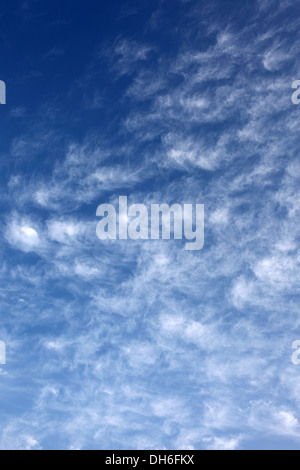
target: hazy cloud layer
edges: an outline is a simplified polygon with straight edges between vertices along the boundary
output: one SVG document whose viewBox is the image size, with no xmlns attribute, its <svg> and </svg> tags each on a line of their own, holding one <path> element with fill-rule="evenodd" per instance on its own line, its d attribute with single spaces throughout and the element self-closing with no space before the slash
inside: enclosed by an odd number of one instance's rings
<svg viewBox="0 0 300 470">
<path fill-rule="evenodd" d="M 200 449 L 295 448 L 300 443 L 299 370 L 291 362 L 293 340 L 299 339 L 299 214 L 299 109 L 291 101 L 293 79 L 300 79 L 299 54 L 299 8 L 291 1 L 266 0 L 239 6 L 229 3 L 174 0 L 171 6 L 166 2 L 142 2 L 128 11 L 120 4 L 118 20 L 107 10 L 108 29 L 101 33 L 92 26 L 80 46 L 75 38 L 81 11 L 66 9 L 63 23 L 32 1 L 16 11 L 26 32 L 36 17 L 43 18 L 45 47 L 31 51 L 31 61 L 22 63 L 22 77 L 15 79 L 15 88 L 26 82 L 30 99 L 8 105 L 5 125 L 8 129 L 1 148 L 1 195 L 0 338 L 7 344 L 7 365 L 0 368 L 1 424 L 0 449 Z M 103 202 L 117 203 L 119 195 L 128 195 L 130 203 L 205 203 L 205 247 L 201 252 L 188 253 L 180 241 L 99 241 L 96 236 L 96 207 Z M 37 85 L 57 60 L 54 82 L 42 94 Z M 88 21 L 99 11 L 103 8 L 93 1 Z M 43 76 L 27 82 L 36 69 Z M 52 31 L 53 40 L 49 46 L 47 30 Z M 69 33 L 69 45 L 61 32 Z"/>
</svg>

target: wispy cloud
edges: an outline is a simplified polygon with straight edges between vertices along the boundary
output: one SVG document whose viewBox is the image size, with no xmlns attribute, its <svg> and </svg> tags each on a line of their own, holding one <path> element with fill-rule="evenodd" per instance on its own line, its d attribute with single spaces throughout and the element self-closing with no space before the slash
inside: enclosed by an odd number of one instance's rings
<svg viewBox="0 0 300 470">
<path fill-rule="evenodd" d="M 281 438 L 291 446 L 299 445 L 299 389 L 297 368 L 291 364 L 291 344 L 299 334 L 299 163 L 298 108 L 291 103 L 291 83 L 298 73 L 299 23 L 293 2 L 266 0 L 247 5 L 246 16 L 239 17 L 231 5 L 221 17 L 211 5 L 181 0 L 170 13 L 165 3 L 148 13 L 121 9 L 117 27 L 141 14 L 143 35 L 131 34 L 122 29 L 113 38 L 104 36 L 96 54 L 89 56 L 81 77 L 77 77 L 62 105 L 44 100 L 25 128 L 8 137 L 3 156 L 0 289 L 2 318 L 0 336 L 8 345 L 8 367 L 0 369 L 0 399 L 15 405 L 4 412 L 0 434 L 0 447 L 19 449 L 61 448 L 76 449 L 194 449 L 229 450 L 259 447 L 262 441 L 271 447 Z M 99 241 L 96 235 L 96 207 L 103 202 L 115 203 L 121 194 L 127 195 L 130 203 L 205 203 L 205 245 L 201 253 L 187 253 L 181 241 Z M 86 102 L 72 102 L 79 85 Z M 12 117 L 23 117 L 23 110 L 16 107 L 10 113 Z M 32 7 L 24 5 L 25 17 Z"/>
</svg>

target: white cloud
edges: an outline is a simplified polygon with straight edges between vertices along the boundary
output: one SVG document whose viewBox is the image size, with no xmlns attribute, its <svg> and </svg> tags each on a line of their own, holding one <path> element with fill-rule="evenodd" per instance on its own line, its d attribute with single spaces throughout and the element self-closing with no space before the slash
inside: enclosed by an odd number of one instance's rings
<svg viewBox="0 0 300 470">
<path fill-rule="evenodd" d="M 277 38 L 300 27 L 282 19 L 277 27 L 266 21 L 258 32 L 257 21 L 264 11 L 275 20 L 285 6 L 260 1 L 253 19 L 241 30 L 210 20 L 211 6 L 206 7 L 204 18 L 197 7 L 192 8 L 176 35 L 183 46 L 168 60 L 151 44 L 120 38 L 106 50 L 112 80 L 128 75 L 120 84 L 120 114 L 112 124 L 114 135 L 89 133 L 82 141 L 63 147 L 49 172 L 24 173 L 22 165 L 49 148 L 54 156 L 53 140 L 58 131 L 24 134 L 14 139 L 9 152 L 17 161 L 7 187 L 2 189 L 6 225 L 0 290 L 1 308 L 5 313 L 0 338 L 7 338 L 14 362 L 6 376 L 1 371 L 1 396 L 26 396 L 22 412 L 15 420 L 5 415 L 0 434 L 0 448 L 38 448 L 55 436 L 61 448 L 110 447 L 126 448 L 234 449 L 243 447 L 251 437 L 280 436 L 299 442 L 299 391 L 297 371 L 290 366 L 291 344 L 298 335 L 299 254 L 297 248 L 299 217 L 298 110 L 291 107 L 290 80 L 297 68 L 288 59 L 297 56 L 297 41 L 290 52 L 288 43 Z M 207 243 L 201 253 L 187 254 L 180 242 L 131 242 L 100 243 L 96 236 L 96 206 L 102 202 L 116 202 L 119 191 L 126 191 L 134 202 L 205 202 Z M 14 249 L 39 254 L 27 264 L 20 255 L 10 256 Z M 100 104 L 89 84 L 84 90 Z M 185 25 L 198 24 L 191 36 Z M 198 47 L 200 34 L 206 38 L 202 48 Z M 107 100 L 105 90 L 101 90 L 101 100 Z M 16 346 L 11 339 L 16 335 L 20 338 Z"/>
<path fill-rule="evenodd" d="M 39 248 L 41 242 L 40 238 L 36 229 L 29 225 L 25 221 L 14 219 L 8 225 L 6 233 L 6 239 L 10 244 L 15 246 L 23 251 L 27 252 L 34 251 Z"/>
<path fill-rule="evenodd" d="M 255 292 L 253 282 L 242 277 L 236 281 L 232 289 L 233 304 L 238 308 L 242 306 L 246 302 L 251 302 L 252 300 L 255 296 Z"/>
<path fill-rule="evenodd" d="M 212 437 L 208 438 L 204 438 L 203 441 L 205 443 L 207 451 L 208 450 L 221 450 L 225 451 L 236 450 L 239 446 L 240 441 L 239 438 L 235 438 L 221 437 L 223 438 L 215 437 Z"/>
<path fill-rule="evenodd" d="M 79 237 L 84 234 L 87 229 L 87 225 L 81 222 L 52 220 L 52 221 L 48 222 L 48 227 L 49 237 L 53 240 L 62 243 L 67 244 L 71 244 Z"/>
</svg>

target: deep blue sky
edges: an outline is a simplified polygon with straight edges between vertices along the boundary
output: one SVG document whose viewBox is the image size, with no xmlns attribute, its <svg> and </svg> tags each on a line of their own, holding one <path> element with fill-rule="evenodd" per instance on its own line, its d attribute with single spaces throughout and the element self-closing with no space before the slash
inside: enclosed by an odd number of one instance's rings
<svg viewBox="0 0 300 470">
<path fill-rule="evenodd" d="M 0 367 L 0 449 L 299 449 L 300 419 L 299 399 L 300 367 L 292 364 L 292 343 L 299 338 L 299 181 L 299 107 L 292 104 L 292 82 L 300 79 L 299 46 L 300 9 L 294 0 L 265 0 L 244 2 L 183 0 L 91 1 L 28 0 L 0 3 L 0 77 L 7 85 L 7 104 L 0 107 L 0 185 L 1 189 L 0 224 L 0 339 L 7 345 L 7 364 Z M 120 195 L 128 195 L 130 203 L 205 204 L 205 247 L 199 252 L 187 252 L 179 241 L 102 242 L 96 238 L 96 209 L 100 203 L 116 203 Z"/>
</svg>

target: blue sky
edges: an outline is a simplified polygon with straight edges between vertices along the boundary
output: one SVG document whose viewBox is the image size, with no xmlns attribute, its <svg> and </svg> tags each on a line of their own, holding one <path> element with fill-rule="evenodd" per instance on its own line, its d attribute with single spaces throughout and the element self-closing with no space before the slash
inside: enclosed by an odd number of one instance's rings
<svg viewBox="0 0 300 470">
<path fill-rule="evenodd" d="M 0 4 L 0 79 L 7 83 L 7 104 L 0 107 L 0 189 L 1 193 L 0 252 L 0 339 L 7 344 L 7 364 L 0 367 L 0 449 L 298 449 L 300 444 L 300 366 L 292 365 L 292 343 L 300 337 L 299 296 L 299 203 L 299 107 L 292 104 L 292 82 L 300 78 L 299 46 L 300 9 L 294 0 L 224 1 L 177 0 L 99 1 L 16 0 Z M 200 252 L 187 252 L 179 241 L 100 241 L 96 234 L 98 204 L 115 203 L 120 195 L 127 195 L 131 203 L 205 203 L 205 246 Z"/>
</svg>

